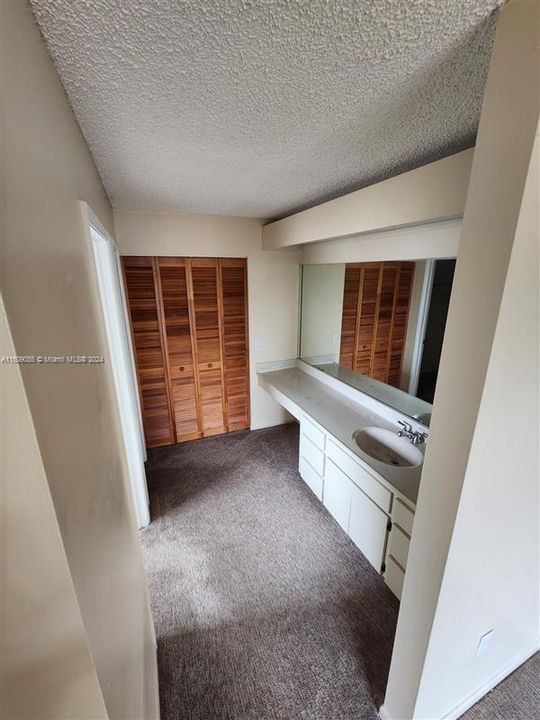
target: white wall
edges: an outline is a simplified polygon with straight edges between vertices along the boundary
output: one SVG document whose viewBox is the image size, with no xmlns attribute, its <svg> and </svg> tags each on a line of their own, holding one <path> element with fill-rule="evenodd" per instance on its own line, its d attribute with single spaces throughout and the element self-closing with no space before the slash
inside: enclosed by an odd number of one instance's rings
<svg viewBox="0 0 540 720">
<path fill-rule="evenodd" d="M 302 249 L 302 264 L 386 261 L 408 261 L 429 258 L 456 258 L 458 250 L 461 228 L 461 218 L 447 221 L 414 225 L 409 227 L 370 233 L 364 235 L 304 245 Z M 396 201 L 388 197 L 387 201 L 391 204 Z"/>
<path fill-rule="evenodd" d="M 539 637 L 540 498 L 538 445 L 540 436 L 538 399 L 539 377 L 539 222 L 538 203 L 540 197 L 538 135 L 535 154 L 532 159 L 507 277 L 485 384 L 454 529 L 416 705 L 415 718 L 440 717 L 484 686 L 491 687 L 493 679 L 513 668 L 538 649 Z M 474 657 L 479 638 L 491 629 L 495 630 L 489 650 L 479 658 Z"/>
<path fill-rule="evenodd" d="M 106 355 L 105 338 L 87 238 L 78 201 L 85 200 L 110 230 L 113 223 L 110 205 L 27 2 L 2 2 L 2 212 L 2 291 L 16 351 L 20 355 Z M 152 718 L 158 715 L 155 648 L 138 536 L 128 486 L 127 466 L 121 438 L 108 357 L 103 365 L 24 365 L 21 372 L 43 463 L 84 627 L 109 718 Z M 43 588 L 41 611 L 55 613 L 63 609 L 46 606 L 50 589 Z M 81 717 L 97 708 L 89 702 L 70 716 Z M 57 617 L 48 628 L 50 633 L 63 631 Z M 48 692 L 61 694 L 63 687 L 51 685 Z M 17 685 L 19 692 L 31 694 L 33 688 Z M 31 521 L 30 515 L 23 516 L 23 530 Z M 58 636 L 58 642 L 69 642 L 69 636 Z M 21 483 L 31 482 L 29 476 L 18 478 Z M 35 637 L 36 653 L 41 638 Z M 49 660 L 34 656 L 34 662 Z M 73 655 L 73 670 L 78 659 Z"/>
<path fill-rule="evenodd" d="M 267 225 L 263 228 L 263 246 L 268 249 L 312 243 L 334 238 L 339 238 L 414 224 L 433 222 L 462 216 L 465 202 L 473 154 L 473 150 L 467 150 L 362 189 Z M 343 258 L 335 258 L 335 262 L 341 262 Z"/>
<path fill-rule="evenodd" d="M 326 265 L 304 265 L 302 273 L 302 309 L 301 332 L 301 356 L 306 358 L 314 356 L 327 355 L 333 355 L 336 361 L 339 361 L 345 272 L 345 264 L 330 264 Z"/>
<path fill-rule="evenodd" d="M 536 642 L 529 614 L 535 604 L 538 567 L 536 552 L 522 523 L 535 519 L 525 507 L 536 499 L 530 480 L 535 471 L 527 443 L 531 441 L 530 431 L 521 426 L 521 415 L 530 423 L 537 411 L 538 389 L 531 358 L 520 356 L 530 340 L 523 338 L 523 346 L 503 343 L 509 324 L 525 324 L 525 333 L 532 332 L 530 315 L 513 315 L 535 299 L 526 287 L 532 278 L 526 274 L 524 288 L 511 300 L 524 255 L 529 254 L 524 263 L 538 262 L 521 244 L 518 223 L 538 119 L 540 5 L 522 1 L 505 4 L 499 18 L 473 162 L 427 448 L 387 690 L 382 713 L 386 718 L 441 717 L 467 699 L 462 694 L 486 691 L 494 681 L 491 671 L 515 660 L 515 652 Z M 471 657 L 483 628 L 493 623 L 498 626 L 500 645 L 475 662 Z M 517 388 L 510 374 L 514 362 L 524 387 Z M 504 586 L 514 583 L 526 594 L 519 598 Z M 487 434 L 499 425 L 509 431 L 504 436 Z M 509 560 L 505 546 L 513 550 L 511 561 L 499 564 L 496 556 Z M 463 488 L 463 516 L 455 520 Z M 505 609 L 496 598 L 498 592 L 510 600 Z M 496 466 L 500 462 L 507 475 L 502 483 Z M 517 254 L 514 268 L 509 267 L 514 242 Z M 461 574 L 472 582 L 463 585 L 456 577 Z M 441 589 L 446 566 L 449 584 Z M 494 481 L 493 498 L 489 498 L 491 475 Z M 473 580 L 475 562 L 480 577 Z M 500 400 L 507 398 L 513 413 Z M 538 214 L 538 195 L 532 212 Z M 439 622 L 444 626 L 444 647 Z"/>
<path fill-rule="evenodd" d="M 95 720 L 108 717 L 89 647 L 63 545 L 18 364 L 3 364 L 0 371 L 2 420 L 0 424 L 2 453 L 0 474 L 2 486 L 0 562 L 1 658 L 0 667 L 2 694 L 0 700 L 0 716 L 12 720 L 22 718 Z M 0 300 L 1 344 L 1 356 L 13 356 L 15 352 L 3 306 Z"/>
<path fill-rule="evenodd" d="M 248 257 L 249 328 L 251 377 L 251 428 L 256 429 L 286 422 L 290 416 L 257 383 L 255 367 L 257 363 L 297 357 L 298 337 L 299 258 L 298 251 L 262 251 L 261 222 L 255 219 L 178 213 L 139 212 L 114 210 L 114 219 L 116 240 L 122 255 L 236 257 Z"/>
</svg>

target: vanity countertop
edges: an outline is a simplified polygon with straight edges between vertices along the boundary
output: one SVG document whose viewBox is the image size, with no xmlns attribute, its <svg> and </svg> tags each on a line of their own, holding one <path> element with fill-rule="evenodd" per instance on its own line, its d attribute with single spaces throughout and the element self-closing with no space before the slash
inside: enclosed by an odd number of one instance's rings
<svg viewBox="0 0 540 720">
<path fill-rule="evenodd" d="M 354 432 L 368 426 L 376 426 L 396 432 L 396 426 L 381 416 L 335 390 L 329 387 L 324 383 L 297 367 L 290 367 L 274 371 L 258 373 L 259 383 L 275 389 L 324 428 L 350 451 L 371 468 L 383 484 L 387 485 L 391 491 L 397 491 L 416 506 L 422 466 L 414 467 L 398 467 L 380 462 L 366 454 L 357 446 L 353 436 Z M 419 446 L 423 453 L 426 446 Z"/>
</svg>

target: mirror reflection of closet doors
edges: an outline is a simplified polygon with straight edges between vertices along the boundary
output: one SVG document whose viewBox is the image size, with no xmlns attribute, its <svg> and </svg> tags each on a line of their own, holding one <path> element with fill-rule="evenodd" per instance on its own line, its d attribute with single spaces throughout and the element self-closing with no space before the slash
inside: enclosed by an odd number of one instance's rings
<svg viewBox="0 0 540 720">
<path fill-rule="evenodd" d="M 186 441 L 234 430 L 250 428 L 247 300 L 247 265 L 244 259 L 187 258 L 165 257 L 155 258 L 123 257 L 124 274 L 136 360 L 144 429 L 148 447 Z M 146 279 L 146 296 L 140 298 L 140 279 L 135 269 L 142 266 L 153 271 Z M 159 404 L 148 394 L 147 377 L 149 370 L 158 384 Z M 156 424 L 160 425 L 160 432 L 156 432 Z"/>
<path fill-rule="evenodd" d="M 345 273 L 340 353 L 340 363 L 355 371 L 394 386 L 399 387 L 415 262 L 381 262 L 377 263 L 351 263 L 346 265 Z"/>
</svg>

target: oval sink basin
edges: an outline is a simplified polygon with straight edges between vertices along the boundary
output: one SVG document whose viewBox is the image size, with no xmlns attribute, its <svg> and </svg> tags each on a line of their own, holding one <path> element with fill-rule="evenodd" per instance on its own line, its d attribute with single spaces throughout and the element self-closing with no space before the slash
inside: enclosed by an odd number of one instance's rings
<svg viewBox="0 0 540 720">
<path fill-rule="evenodd" d="M 386 464 L 401 467 L 415 467 L 419 465 L 423 462 L 423 455 L 421 451 L 406 439 L 400 437 L 394 432 L 378 427 L 368 427 L 361 430 L 357 431 L 352 435 L 358 447 L 371 457 Z"/>
</svg>

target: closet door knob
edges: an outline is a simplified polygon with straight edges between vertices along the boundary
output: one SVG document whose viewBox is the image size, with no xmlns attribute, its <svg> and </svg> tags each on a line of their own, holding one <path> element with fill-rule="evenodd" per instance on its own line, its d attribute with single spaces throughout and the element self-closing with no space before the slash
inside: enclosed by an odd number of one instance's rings
<svg viewBox="0 0 540 720">
<path fill-rule="evenodd" d="M 185 369 L 185 367 L 184 366 L 180 366 L 179 369 L 182 373 Z"/>
<path fill-rule="evenodd" d="M 208 368 L 212 368 L 213 366 L 213 364 L 212 363 L 208 363 Z"/>
</svg>

